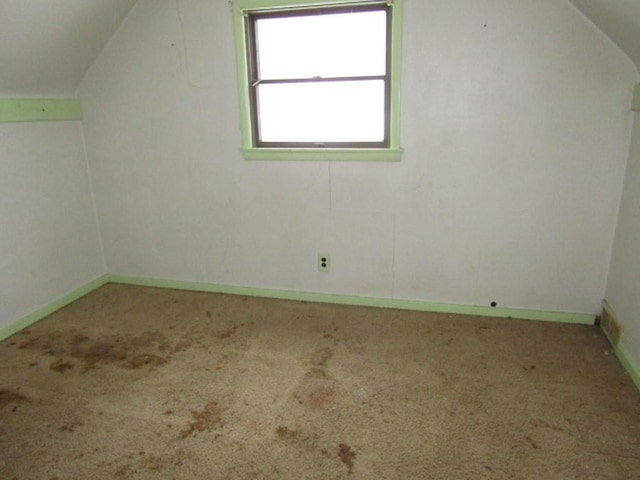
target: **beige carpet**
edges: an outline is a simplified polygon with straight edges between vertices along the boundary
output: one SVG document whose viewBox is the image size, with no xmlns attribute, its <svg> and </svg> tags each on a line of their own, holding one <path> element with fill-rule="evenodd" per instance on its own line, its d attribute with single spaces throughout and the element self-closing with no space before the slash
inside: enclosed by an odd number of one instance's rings
<svg viewBox="0 0 640 480">
<path fill-rule="evenodd" d="M 109 284 L 0 344 L 0 478 L 13 480 L 120 479 L 628 479 L 640 479 L 640 396 L 596 327 L 328 305 L 135 287 Z"/>
</svg>

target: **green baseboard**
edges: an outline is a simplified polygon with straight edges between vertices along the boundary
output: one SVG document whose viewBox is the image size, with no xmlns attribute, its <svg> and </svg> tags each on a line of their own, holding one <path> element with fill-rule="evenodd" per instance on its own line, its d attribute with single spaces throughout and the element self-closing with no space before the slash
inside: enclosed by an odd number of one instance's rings
<svg viewBox="0 0 640 480">
<path fill-rule="evenodd" d="M 26 328 L 62 308 L 100 287 L 108 282 L 106 274 L 56 300 L 35 311 L 23 318 L 7 326 L 0 329 L 0 340 L 7 338 L 21 330 Z"/>
<path fill-rule="evenodd" d="M 618 346 L 615 350 L 618 358 L 625 369 L 638 389 L 640 391 L 640 367 L 633 361 L 631 357 L 623 346 Z"/>
<path fill-rule="evenodd" d="M 449 304 L 397 299 L 370 297 L 350 296 L 320 293 L 279 290 L 251 287 L 180 281 L 162 279 L 106 274 L 33 312 L 25 317 L 5 327 L 0 329 L 0 341 L 31 325 L 107 283 L 119 283 L 132 285 L 250 296 L 266 298 L 360 306 L 443 313 L 519 319 L 593 325 L 595 320 L 595 315 L 573 313 L 540 311 L 521 309 Z M 626 368 L 632 365 L 623 350 L 618 354 Z M 637 369 L 630 368 L 635 381 L 640 389 L 640 377 Z"/>
<path fill-rule="evenodd" d="M 106 275 L 108 282 L 154 287 L 253 296 L 258 297 L 291 300 L 386 308 L 442 313 L 471 315 L 544 321 L 590 325 L 595 324 L 595 315 L 575 313 L 540 311 L 522 309 L 506 308 L 497 308 L 486 306 L 458 305 L 409 300 L 371 297 L 349 296 L 330 294 L 268 289 L 249 287 L 214 284 L 117 275 Z"/>
</svg>

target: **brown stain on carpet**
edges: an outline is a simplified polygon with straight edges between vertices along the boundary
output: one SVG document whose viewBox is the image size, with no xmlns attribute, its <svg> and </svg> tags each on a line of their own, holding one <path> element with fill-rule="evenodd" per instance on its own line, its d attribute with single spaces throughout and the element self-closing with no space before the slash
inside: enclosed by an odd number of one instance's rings
<svg viewBox="0 0 640 480">
<path fill-rule="evenodd" d="M 336 396 L 336 389 L 335 382 L 326 372 L 324 367 L 314 367 L 306 373 L 295 392 L 291 395 L 299 404 L 303 404 L 314 410 L 321 410 L 326 409 Z"/>
<path fill-rule="evenodd" d="M 354 461 L 357 454 L 352 450 L 350 446 L 346 444 L 340 444 L 338 448 L 338 455 L 343 463 L 348 467 L 349 474 L 353 473 Z"/>
<path fill-rule="evenodd" d="M 158 456 L 150 456 L 145 459 L 145 460 L 148 470 L 155 472 L 158 472 L 164 469 L 164 462 L 162 458 Z"/>
<path fill-rule="evenodd" d="M 58 359 L 50 364 L 49 368 L 54 371 L 61 373 L 63 373 L 66 371 L 74 368 L 73 364 L 62 359 Z"/>
<path fill-rule="evenodd" d="M 305 376 L 306 380 L 323 380 L 328 378 L 327 374 L 324 368 L 321 368 L 315 367 L 310 370 L 309 370 Z"/>
<path fill-rule="evenodd" d="M 90 339 L 87 335 L 81 334 L 74 334 L 71 339 L 71 343 L 76 346 L 77 346 L 89 341 Z"/>
<path fill-rule="evenodd" d="M 192 411 L 192 415 L 193 419 L 181 433 L 180 436 L 183 439 L 201 432 L 211 431 L 216 428 L 222 425 L 221 411 L 217 402 L 214 401 L 207 403 L 203 409 L 199 411 Z"/>
<path fill-rule="evenodd" d="M 317 432 L 306 432 L 297 428 L 296 429 L 281 425 L 276 430 L 277 439 L 282 442 L 300 451 L 304 451 L 315 455 L 319 450 L 324 456 L 329 457 L 328 452 L 326 449 L 320 447 L 319 442 L 319 436 Z"/>
<path fill-rule="evenodd" d="M 285 426 L 279 426 L 276 430 L 278 437 L 284 439 L 288 440 L 292 440 L 296 439 L 299 435 L 300 434 L 299 430 L 293 430 Z"/>
<path fill-rule="evenodd" d="M 60 433 L 61 432 L 74 432 L 76 428 L 84 425 L 84 423 L 79 421 L 75 421 L 70 423 L 69 423 L 59 428 Z"/>
<path fill-rule="evenodd" d="M 335 396 L 335 391 L 332 387 L 326 386 L 321 386 L 312 390 L 309 394 L 308 399 L 308 403 L 310 407 L 316 410 L 322 410 L 327 408 L 328 404 L 332 402 Z"/>
<path fill-rule="evenodd" d="M 135 473 L 131 464 L 126 464 L 122 466 L 114 473 L 116 478 L 120 478 L 125 479 L 131 478 L 132 474 Z"/>
<path fill-rule="evenodd" d="M 182 352 L 193 346 L 193 342 L 189 341 L 182 341 L 173 346 L 173 352 L 176 353 Z"/>
<path fill-rule="evenodd" d="M 319 349 L 314 352 L 311 358 L 311 364 L 317 367 L 325 367 L 330 359 L 333 355 L 333 351 L 329 348 L 325 347 Z"/>
<path fill-rule="evenodd" d="M 541 448 L 538 443 L 528 436 L 526 436 L 525 439 L 531 446 L 533 449 L 537 449 L 536 450 Z"/>
<path fill-rule="evenodd" d="M 243 323 L 239 325 L 232 324 L 230 327 L 227 328 L 222 330 L 218 330 L 216 333 L 216 337 L 220 339 L 225 339 L 229 338 L 233 336 L 237 333 L 238 329 L 245 326 L 245 324 Z"/>
<path fill-rule="evenodd" d="M 0 410 L 13 403 L 26 403 L 31 402 L 31 399 L 15 390 L 10 388 L 0 388 Z"/>
<path fill-rule="evenodd" d="M 528 424 L 536 428 L 543 429 L 547 429 L 552 430 L 558 432 L 564 432 L 564 429 L 560 427 L 553 425 L 552 425 L 545 421 L 538 419 L 533 419 L 528 422 Z M 570 419 L 566 419 L 567 423 L 571 423 Z"/>
<path fill-rule="evenodd" d="M 148 332 L 130 336 L 114 335 L 99 336 L 92 338 L 85 334 L 73 332 L 53 332 L 49 334 L 33 337 L 19 344 L 18 349 L 36 351 L 45 355 L 57 357 L 57 360 L 50 364 L 50 370 L 62 373 L 73 368 L 74 364 L 68 360 L 73 359 L 82 363 L 81 373 L 103 365 L 112 365 L 131 370 L 161 366 L 165 364 L 171 360 L 171 352 L 175 353 L 184 351 L 191 346 L 192 342 L 182 341 L 173 345 L 161 332 Z"/>
<path fill-rule="evenodd" d="M 168 358 L 152 354 L 141 354 L 137 355 L 126 362 L 125 367 L 131 369 L 138 369 L 148 365 L 158 366 L 163 365 L 168 362 Z"/>
</svg>

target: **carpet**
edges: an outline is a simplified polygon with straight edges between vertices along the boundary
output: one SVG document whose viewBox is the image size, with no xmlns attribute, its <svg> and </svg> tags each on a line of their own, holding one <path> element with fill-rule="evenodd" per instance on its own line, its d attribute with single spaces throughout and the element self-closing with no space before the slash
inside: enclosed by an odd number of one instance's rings
<svg viewBox="0 0 640 480">
<path fill-rule="evenodd" d="M 108 284 L 0 343 L 0 478 L 13 480 L 120 479 L 542 479 L 640 479 L 640 396 L 598 327 L 321 304 Z"/>
</svg>

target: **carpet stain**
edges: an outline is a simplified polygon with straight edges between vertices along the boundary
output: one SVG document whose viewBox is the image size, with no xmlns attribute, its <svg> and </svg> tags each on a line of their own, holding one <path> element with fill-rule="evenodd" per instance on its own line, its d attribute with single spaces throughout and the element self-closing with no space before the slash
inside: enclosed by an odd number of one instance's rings
<svg viewBox="0 0 640 480">
<path fill-rule="evenodd" d="M 181 433 L 181 438 L 184 439 L 193 435 L 194 436 L 201 432 L 211 431 L 222 424 L 221 412 L 217 402 L 213 401 L 208 403 L 207 403 L 203 409 L 199 411 L 192 411 L 192 415 L 193 419 Z"/>
<path fill-rule="evenodd" d="M 302 379 L 298 387 L 292 396 L 301 405 L 305 405 L 314 410 L 324 410 L 333 402 L 336 396 L 336 388 L 335 381 L 327 375 L 324 367 L 312 367 L 305 375 Z"/>
<path fill-rule="evenodd" d="M 327 379 L 328 377 L 326 372 L 324 368 L 313 367 L 310 371 L 308 371 L 306 375 L 306 379 Z"/>
<path fill-rule="evenodd" d="M 182 352 L 193 346 L 193 342 L 187 341 L 182 341 L 173 346 L 173 352 L 176 353 Z"/>
<path fill-rule="evenodd" d="M 13 403 L 26 403 L 31 402 L 31 399 L 25 395 L 22 394 L 13 389 L 9 388 L 0 388 L 0 410 Z"/>
<path fill-rule="evenodd" d="M 299 430 L 293 430 L 285 426 L 279 426 L 276 430 L 278 437 L 288 440 L 292 440 L 296 439 L 299 435 L 300 434 Z"/>
<path fill-rule="evenodd" d="M 132 474 L 135 473 L 131 464 L 126 464 L 122 466 L 115 472 L 115 477 L 117 478 L 121 478 L 126 479 L 131 478 Z"/>
<path fill-rule="evenodd" d="M 58 429 L 61 432 L 74 432 L 76 428 L 84 425 L 84 423 L 79 421 L 75 421 L 68 424 L 64 425 Z"/>
<path fill-rule="evenodd" d="M 328 404 L 332 402 L 335 396 L 335 390 L 331 387 L 325 386 L 321 386 L 316 388 L 309 393 L 308 399 L 308 403 L 310 407 L 316 410 L 322 410 L 327 408 Z"/>
<path fill-rule="evenodd" d="M 352 450 L 350 446 L 346 444 L 340 444 L 338 448 L 338 455 L 343 463 L 347 466 L 349 474 L 353 473 L 354 461 L 357 454 Z"/>
<path fill-rule="evenodd" d="M 158 472 L 164 469 L 164 462 L 162 458 L 158 456 L 150 456 L 145 459 L 145 460 L 148 470 L 155 472 Z"/>
<path fill-rule="evenodd" d="M 74 334 L 71 339 L 71 344 L 76 346 L 80 345 L 89 341 L 90 339 L 87 335 L 81 334 Z"/>
<path fill-rule="evenodd" d="M 131 369 L 138 369 L 148 365 L 158 366 L 163 365 L 168 362 L 168 358 L 152 354 L 141 354 L 135 356 L 129 360 L 125 364 L 126 368 Z"/>
<path fill-rule="evenodd" d="M 50 366 L 50 370 L 62 373 L 71 369 L 75 365 L 68 360 L 74 359 L 82 363 L 82 373 L 103 365 L 112 365 L 131 370 L 164 365 L 172 359 L 167 351 L 180 352 L 191 346 L 189 342 L 180 342 L 173 346 L 161 332 L 148 332 L 137 335 L 125 336 L 114 335 L 91 338 L 87 335 L 79 333 L 54 332 L 50 334 L 30 338 L 18 345 L 18 349 L 36 351 L 45 355 L 59 357 Z"/>
<path fill-rule="evenodd" d="M 533 426 L 533 427 L 540 428 L 549 429 L 558 432 L 564 432 L 564 429 L 560 427 L 552 425 L 545 421 L 538 419 L 533 419 L 529 421 L 529 424 Z"/>
<path fill-rule="evenodd" d="M 240 327 L 244 327 L 246 325 L 243 323 L 239 325 L 232 324 L 230 327 L 222 330 L 218 330 L 216 333 L 216 337 L 220 339 L 226 339 L 231 337 L 235 335 Z"/>
<path fill-rule="evenodd" d="M 533 449 L 537 449 L 536 450 L 541 448 L 537 442 L 536 442 L 528 436 L 526 436 L 525 439 L 531 446 Z"/>
<path fill-rule="evenodd" d="M 49 368 L 54 371 L 61 373 L 63 373 L 68 370 L 70 370 L 74 368 L 74 364 L 71 363 L 62 359 L 58 359 L 50 364 Z"/>
<path fill-rule="evenodd" d="M 328 361 L 333 356 L 333 352 L 330 348 L 324 347 L 326 348 L 321 348 L 315 351 L 311 358 L 311 364 L 317 367 L 322 367 L 326 366 Z"/>
</svg>

